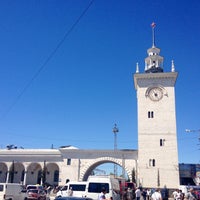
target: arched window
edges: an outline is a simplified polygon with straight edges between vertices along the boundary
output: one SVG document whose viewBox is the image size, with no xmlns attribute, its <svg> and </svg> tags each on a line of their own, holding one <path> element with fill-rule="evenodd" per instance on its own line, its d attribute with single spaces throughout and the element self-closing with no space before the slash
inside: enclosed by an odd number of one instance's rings
<svg viewBox="0 0 200 200">
<path fill-rule="evenodd" d="M 60 171 L 56 170 L 54 172 L 54 182 L 58 182 L 59 180 L 59 172 Z"/>
</svg>

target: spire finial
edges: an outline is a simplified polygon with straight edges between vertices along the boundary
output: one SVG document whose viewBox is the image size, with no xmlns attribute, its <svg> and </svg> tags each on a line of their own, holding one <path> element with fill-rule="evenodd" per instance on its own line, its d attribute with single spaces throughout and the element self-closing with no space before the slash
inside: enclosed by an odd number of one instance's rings
<svg viewBox="0 0 200 200">
<path fill-rule="evenodd" d="M 136 66 L 136 73 L 139 73 L 139 65 L 137 61 Z"/>
<path fill-rule="evenodd" d="M 152 29 L 152 48 L 156 47 L 155 46 L 155 30 L 154 29 L 156 25 L 155 21 L 154 23 L 153 21 L 151 25 Z"/>
<path fill-rule="evenodd" d="M 172 60 L 171 68 L 171 72 L 175 72 L 175 69 L 174 60 Z"/>
</svg>

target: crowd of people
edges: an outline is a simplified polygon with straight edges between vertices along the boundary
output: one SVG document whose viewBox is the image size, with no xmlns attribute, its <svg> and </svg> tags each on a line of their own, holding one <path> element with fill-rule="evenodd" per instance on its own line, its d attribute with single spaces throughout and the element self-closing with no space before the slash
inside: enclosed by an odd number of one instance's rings
<svg viewBox="0 0 200 200">
<path fill-rule="evenodd" d="M 134 200 L 132 199 L 139 200 L 170 200 L 168 199 L 175 200 L 200 200 L 200 191 L 195 190 L 192 188 L 189 189 L 187 193 L 184 193 L 182 190 L 178 189 L 174 191 L 170 196 L 169 191 L 165 186 L 163 189 L 142 189 L 141 187 L 137 187 L 135 191 L 134 190 L 134 194 L 129 191 L 129 189 L 125 189 L 124 193 L 122 197 L 122 200 Z"/>
<path fill-rule="evenodd" d="M 190 188 L 188 192 L 186 194 L 179 189 L 176 190 L 172 193 L 173 197 L 174 200 L 185 200 L 183 199 L 190 200 L 200 200 L 200 191 L 196 190 L 195 190 L 192 188 Z"/>
<path fill-rule="evenodd" d="M 142 189 L 141 187 L 137 187 L 135 191 L 132 191 L 132 194 L 129 189 L 125 189 L 124 193 L 122 197 L 122 200 L 134 200 L 132 199 L 139 200 L 168 200 L 169 196 L 169 193 L 167 188 L 161 189 L 163 190 L 155 189 Z"/>
</svg>

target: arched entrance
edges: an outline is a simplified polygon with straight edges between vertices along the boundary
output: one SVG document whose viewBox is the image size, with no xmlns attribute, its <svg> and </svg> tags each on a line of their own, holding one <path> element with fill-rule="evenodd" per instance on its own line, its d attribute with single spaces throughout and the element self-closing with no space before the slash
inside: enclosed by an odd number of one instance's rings
<svg viewBox="0 0 200 200">
<path fill-rule="evenodd" d="M 132 174 L 130 169 L 126 168 L 126 166 L 124 166 L 122 162 L 124 162 L 120 159 L 116 159 L 112 157 L 103 157 L 96 159 L 87 164 L 88 165 L 84 168 L 83 169 L 80 174 L 80 180 L 85 181 L 87 180 L 89 175 L 91 175 L 92 171 L 98 166 L 102 164 L 108 163 L 112 163 L 116 164 L 120 166 L 124 169 L 127 174 L 128 177 L 131 181 L 132 177 L 131 178 Z"/>
<path fill-rule="evenodd" d="M 46 166 L 46 182 L 47 186 L 48 184 L 52 185 L 57 186 L 59 182 L 59 168 L 57 164 L 53 163 L 48 163 Z"/>
<path fill-rule="evenodd" d="M 24 174 L 25 170 L 24 165 L 21 163 L 15 162 L 14 161 L 10 167 L 9 172 L 9 178 L 8 182 L 11 183 L 23 183 L 24 178 Z"/>
<path fill-rule="evenodd" d="M 28 166 L 27 170 L 26 181 L 27 186 L 29 184 L 41 184 L 42 172 L 42 168 L 40 164 L 38 163 L 32 163 Z"/>
</svg>

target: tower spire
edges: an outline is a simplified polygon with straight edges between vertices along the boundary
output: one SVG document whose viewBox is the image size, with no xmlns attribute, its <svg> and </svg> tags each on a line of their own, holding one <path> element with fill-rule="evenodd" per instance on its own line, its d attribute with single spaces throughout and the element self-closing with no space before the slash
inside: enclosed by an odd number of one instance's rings
<svg viewBox="0 0 200 200">
<path fill-rule="evenodd" d="M 151 25 L 152 29 L 152 47 L 147 50 L 148 56 L 149 57 L 145 58 L 145 73 L 158 73 L 163 72 L 163 57 L 159 55 L 160 53 L 160 49 L 155 46 L 155 31 L 154 29 L 156 25 L 154 21 Z"/>
<path fill-rule="evenodd" d="M 151 25 L 152 29 L 152 48 L 156 47 L 155 46 L 155 30 L 154 29 L 156 25 L 155 21 L 154 23 L 153 21 Z"/>
</svg>

